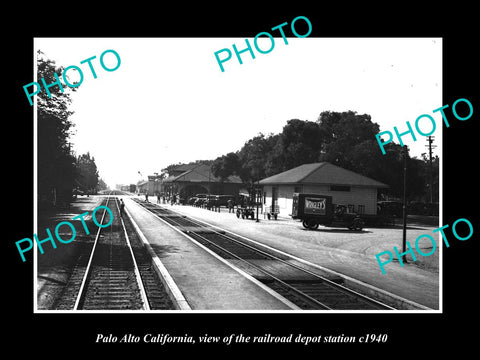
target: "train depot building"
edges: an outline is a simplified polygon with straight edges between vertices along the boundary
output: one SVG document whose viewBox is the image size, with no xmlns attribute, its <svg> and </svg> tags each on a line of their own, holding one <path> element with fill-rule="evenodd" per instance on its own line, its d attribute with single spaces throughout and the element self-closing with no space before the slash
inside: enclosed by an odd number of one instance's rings
<svg viewBox="0 0 480 360">
<path fill-rule="evenodd" d="M 275 206 L 281 216 L 288 216 L 292 213 L 293 193 L 312 193 L 332 196 L 334 205 L 343 205 L 351 212 L 355 212 L 361 215 L 371 215 L 373 216 L 377 214 L 377 197 L 378 189 L 384 188 L 388 188 L 388 185 L 351 171 L 332 164 L 327 162 L 304 164 L 294 168 L 267 178 L 260 180 L 259 184 L 263 187 L 265 212 L 271 211 Z"/>
<path fill-rule="evenodd" d="M 160 181 L 154 177 L 149 177 L 149 194 L 153 195 L 156 191 L 168 195 L 178 194 L 181 200 L 185 200 L 200 193 L 204 194 L 221 195 L 238 195 L 240 190 L 244 186 L 239 176 L 230 176 L 223 180 L 216 177 L 212 174 L 211 165 L 203 164 L 188 164 L 181 165 L 171 170 L 168 177 Z"/>
</svg>

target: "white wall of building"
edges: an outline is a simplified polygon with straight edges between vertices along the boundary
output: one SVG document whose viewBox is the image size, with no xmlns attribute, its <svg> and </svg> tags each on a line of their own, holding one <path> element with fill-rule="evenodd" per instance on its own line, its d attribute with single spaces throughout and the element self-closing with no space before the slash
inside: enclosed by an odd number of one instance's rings
<svg viewBox="0 0 480 360">
<path fill-rule="evenodd" d="M 354 205 L 354 211 L 358 212 L 359 210 L 358 205 L 364 205 L 364 214 L 373 215 L 377 214 L 377 189 L 375 188 L 357 187 L 351 186 L 349 191 L 331 191 L 329 185 L 304 185 L 300 186 L 290 185 L 277 185 L 278 199 L 277 203 L 280 211 L 280 215 L 284 216 L 288 216 L 292 213 L 293 194 L 295 190 L 299 190 L 304 193 L 313 193 L 333 196 L 333 203 L 339 205 Z M 265 185 L 263 189 L 265 193 L 265 202 L 264 206 L 267 212 L 272 203 L 272 185 Z"/>
</svg>

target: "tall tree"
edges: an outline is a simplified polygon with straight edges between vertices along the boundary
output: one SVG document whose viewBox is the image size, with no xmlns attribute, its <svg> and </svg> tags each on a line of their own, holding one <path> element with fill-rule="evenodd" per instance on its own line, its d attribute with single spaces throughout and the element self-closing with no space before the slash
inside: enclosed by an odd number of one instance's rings
<svg viewBox="0 0 480 360">
<path fill-rule="evenodd" d="M 96 193 L 98 184 L 99 178 L 98 172 L 94 157 L 91 157 L 89 151 L 85 154 L 80 155 L 77 159 L 76 165 L 77 169 L 77 184 L 85 191 L 92 193 Z"/>
<path fill-rule="evenodd" d="M 343 167 L 350 169 L 359 169 L 355 161 L 357 147 L 370 148 L 376 142 L 375 136 L 379 131 L 379 125 L 371 121 L 370 115 L 366 114 L 360 115 L 353 111 L 341 112 L 342 113 L 326 111 L 321 113 L 317 121 L 321 133 L 324 140 L 322 148 L 322 159 Z"/>
<path fill-rule="evenodd" d="M 49 88 L 52 97 L 47 96 L 46 91 L 40 91 L 37 96 L 38 142 L 38 197 L 42 204 L 46 200 L 56 205 L 57 202 L 68 202 L 71 197 L 71 192 L 73 187 L 75 158 L 71 152 L 69 138 L 73 125 L 69 119 L 73 112 L 68 108 L 71 102 L 70 91 L 76 90 L 63 85 L 63 94 L 58 84 Z M 40 81 L 43 77 L 48 85 L 56 81 L 54 73 L 61 74 L 64 67 L 56 67 L 55 62 L 46 58 L 42 51 L 37 52 L 37 76 Z"/>
<path fill-rule="evenodd" d="M 98 180 L 98 184 L 97 188 L 99 191 L 102 190 L 107 190 L 108 188 L 108 186 L 102 178 L 99 178 Z"/>
<path fill-rule="evenodd" d="M 267 164 L 268 172 L 272 175 L 295 167 L 307 163 L 317 162 L 319 159 L 320 152 L 324 143 L 324 137 L 318 124 L 314 122 L 295 119 L 290 119 L 276 139 L 275 144 L 268 158 Z"/>
<path fill-rule="evenodd" d="M 321 113 L 317 121 L 325 141 L 322 151 L 321 159 L 380 181 L 390 186 L 387 192 L 394 197 L 401 197 L 403 193 L 404 150 L 400 145 L 393 143 L 388 144 L 385 156 L 380 152 L 375 136 L 379 131 L 379 125 L 371 121 L 371 116 L 366 114 L 360 115 L 353 111 L 343 112 L 327 112 Z M 407 157 L 407 194 L 410 199 L 418 196 L 424 186 L 419 167 L 418 159 Z"/>
<path fill-rule="evenodd" d="M 212 174 L 216 177 L 220 178 L 224 182 L 229 176 L 234 175 L 240 176 L 243 175 L 242 171 L 242 167 L 237 153 L 231 152 L 227 154 L 217 158 L 212 164 Z"/>
<path fill-rule="evenodd" d="M 241 177 L 244 182 L 255 182 L 267 176 L 268 165 L 269 156 L 271 155 L 275 145 L 278 140 L 278 135 L 271 135 L 266 136 L 261 133 L 246 142 L 239 152 L 238 157 L 241 164 L 241 171 L 237 175 Z"/>
</svg>

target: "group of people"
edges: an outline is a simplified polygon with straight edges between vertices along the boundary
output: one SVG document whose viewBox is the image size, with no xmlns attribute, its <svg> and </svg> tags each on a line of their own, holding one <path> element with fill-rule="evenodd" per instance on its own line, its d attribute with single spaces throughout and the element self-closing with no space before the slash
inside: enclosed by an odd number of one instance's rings
<svg viewBox="0 0 480 360">
<path fill-rule="evenodd" d="M 233 200 L 232 199 L 228 199 L 227 201 L 227 205 L 229 212 L 229 213 L 233 213 L 235 212 L 234 210 L 234 206 L 235 204 Z"/>
<path fill-rule="evenodd" d="M 175 194 L 167 196 L 159 192 L 155 192 L 155 194 L 157 198 L 157 204 L 164 204 L 169 203 L 172 205 L 180 204 L 179 203 L 180 198 L 178 194 Z M 149 199 L 149 195 L 147 190 L 144 194 L 145 198 L 145 202 L 149 202 L 148 197 Z"/>
<path fill-rule="evenodd" d="M 180 198 L 178 194 L 174 194 L 165 196 L 165 194 L 159 192 L 155 192 L 157 199 L 157 204 L 165 204 L 169 203 L 172 205 L 176 205 L 180 204 Z M 247 207 L 251 205 L 251 199 L 241 196 L 237 204 L 234 200 L 230 199 L 227 200 L 227 207 L 230 213 L 235 213 L 235 206 L 240 207 Z M 145 198 L 145 202 L 149 202 L 149 195 L 147 190 L 144 194 Z"/>
</svg>

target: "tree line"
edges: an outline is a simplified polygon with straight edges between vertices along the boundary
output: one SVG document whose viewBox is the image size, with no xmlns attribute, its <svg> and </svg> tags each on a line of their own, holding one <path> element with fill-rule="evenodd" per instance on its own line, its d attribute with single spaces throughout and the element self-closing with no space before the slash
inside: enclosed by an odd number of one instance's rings
<svg viewBox="0 0 480 360">
<path fill-rule="evenodd" d="M 401 198 L 403 194 L 403 172 L 405 151 L 399 144 L 391 143 L 386 146 L 386 154 L 382 155 L 375 137 L 379 130 L 379 125 L 371 120 L 371 116 L 366 114 L 360 115 L 353 111 L 339 112 L 323 111 L 315 122 L 296 119 L 288 120 L 281 133 L 265 135 L 261 133 L 245 142 L 240 150 L 228 153 L 215 159 L 212 165 L 212 172 L 214 176 L 224 179 L 231 175 L 238 175 L 245 183 L 252 183 L 303 164 L 326 161 L 344 168 L 353 171 L 389 185 L 389 189 L 383 191 L 382 196 L 387 195 L 391 198 Z M 407 200 L 429 201 L 429 161 L 424 153 L 421 158 L 410 157 L 407 151 Z M 436 156 L 432 163 L 434 201 L 438 201 L 438 192 L 439 160 Z"/>
<path fill-rule="evenodd" d="M 87 153 L 76 156 L 71 149 L 71 143 L 69 139 L 72 133 L 74 125 L 69 118 L 74 114 L 69 108 L 71 101 L 70 95 L 76 88 L 65 87 L 63 94 L 57 86 L 52 86 L 49 90 L 51 94 L 50 99 L 45 92 L 40 92 L 37 97 L 37 150 L 38 198 L 40 206 L 49 205 L 68 204 L 75 193 L 94 193 L 101 188 L 107 186 L 99 176 L 94 157 Z M 42 52 L 38 50 L 37 57 L 37 78 L 54 79 L 54 73 L 59 73 L 63 71 L 63 67 L 56 67 L 55 62 L 45 57 Z"/>
</svg>

